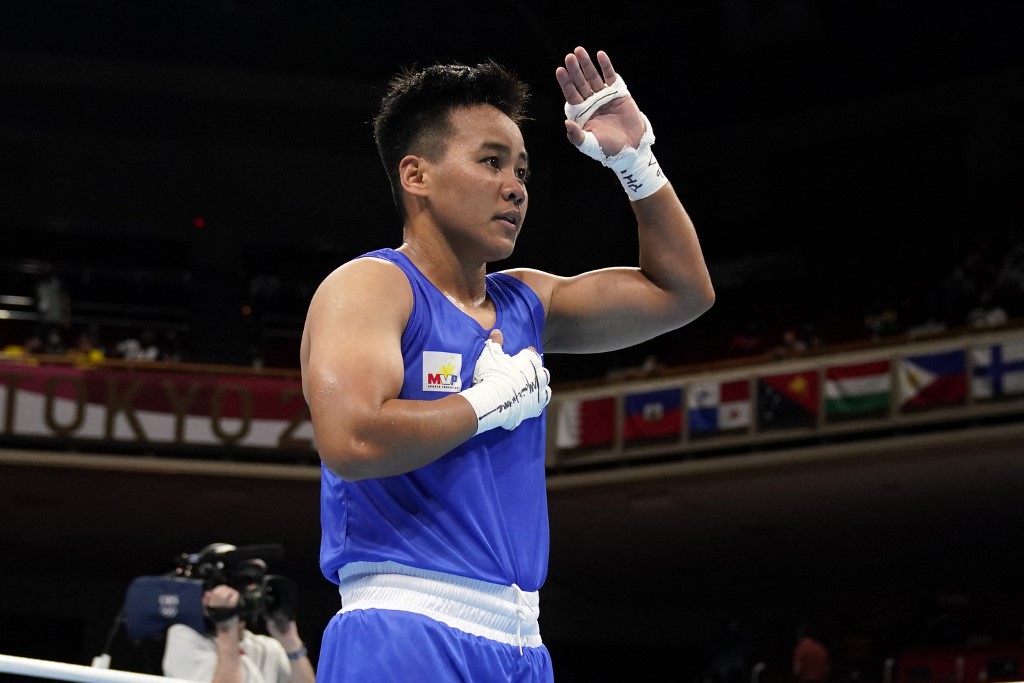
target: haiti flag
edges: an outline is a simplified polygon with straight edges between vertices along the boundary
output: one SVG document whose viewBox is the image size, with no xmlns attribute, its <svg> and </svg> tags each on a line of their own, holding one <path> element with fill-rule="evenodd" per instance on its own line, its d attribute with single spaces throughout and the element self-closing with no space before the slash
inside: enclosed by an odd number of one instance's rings
<svg viewBox="0 0 1024 683">
<path fill-rule="evenodd" d="M 682 432 L 682 388 L 674 388 L 626 395 L 624 399 L 625 418 L 623 429 L 623 436 L 626 442 L 635 442 L 679 438 Z"/>
</svg>

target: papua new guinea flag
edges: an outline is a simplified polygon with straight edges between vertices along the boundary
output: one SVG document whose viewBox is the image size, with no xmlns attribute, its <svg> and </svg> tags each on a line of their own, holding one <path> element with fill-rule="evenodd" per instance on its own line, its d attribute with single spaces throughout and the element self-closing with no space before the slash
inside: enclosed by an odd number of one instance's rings
<svg viewBox="0 0 1024 683">
<path fill-rule="evenodd" d="M 813 427 L 817 424 L 819 408 L 819 387 L 818 374 L 815 370 L 758 377 L 758 429 L 765 430 L 792 428 Z"/>
<path fill-rule="evenodd" d="M 914 410 L 962 404 L 967 396 L 966 355 L 962 349 L 908 357 L 900 360 L 898 378 L 901 406 L 904 410 Z"/>
</svg>

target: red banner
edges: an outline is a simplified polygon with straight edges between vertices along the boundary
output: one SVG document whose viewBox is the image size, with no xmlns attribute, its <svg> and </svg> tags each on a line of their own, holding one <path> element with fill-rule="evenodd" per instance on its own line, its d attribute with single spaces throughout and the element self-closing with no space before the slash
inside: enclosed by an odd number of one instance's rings
<svg viewBox="0 0 1024 683">
<path fill-rule="evenodd" d="M 0 427 L 4 436 L 107 441 L 143 444 L 218 445 L 246 448 L 280 449 L 290 451 L 314 450 L 313 433 L 299 378 L 195 373 L 105 366 L 82 367 L 59 365 L 36 365 L 13 362 L 0 364 Z"/>
</svg>

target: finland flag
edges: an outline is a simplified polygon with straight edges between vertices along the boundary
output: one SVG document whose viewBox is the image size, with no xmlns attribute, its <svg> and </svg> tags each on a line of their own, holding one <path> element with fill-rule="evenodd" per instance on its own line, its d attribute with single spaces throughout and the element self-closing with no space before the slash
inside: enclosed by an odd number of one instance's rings
<svg viewBox="0 0 1024 683">
<path fill-rule="evenodd" d="M 1024 341 L 1014 341 L 1006 343 L 973 348 L 971 352 L 973 364 L 972 383 L 972 393 L 975 398 L 982 399 L 999 398 L 1005 396 L 1024 393 Z"/>
</svg>

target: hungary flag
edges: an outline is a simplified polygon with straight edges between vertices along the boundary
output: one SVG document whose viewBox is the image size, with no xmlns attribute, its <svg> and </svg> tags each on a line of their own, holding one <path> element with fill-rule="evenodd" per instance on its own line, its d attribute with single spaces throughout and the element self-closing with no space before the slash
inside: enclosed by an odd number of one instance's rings
<svg viewBox="0 0 1024 683">
<path fill-rule="evenodd" d="M 872 417 L 887 412 L 890 406 L 892 382 L 891 377 L 891 365 L 889 360 L 874 361 L 840 366 L 827 367 L 825 371 L 825 410 L 827 418 L 835 420 L 862 417 Z"/>
</svg>

